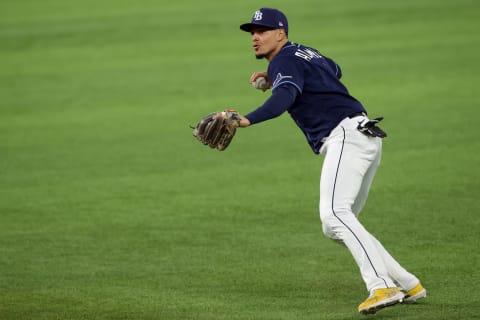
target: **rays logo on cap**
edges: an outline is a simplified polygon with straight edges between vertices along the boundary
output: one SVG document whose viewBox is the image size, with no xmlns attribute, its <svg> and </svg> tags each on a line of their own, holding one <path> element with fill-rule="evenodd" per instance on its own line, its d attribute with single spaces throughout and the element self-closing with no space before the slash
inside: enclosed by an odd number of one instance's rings
<svg viewBox="0 0 480 320">
<path fill-rule="evenodd" d="M 254 14 L 253 20 L 254 19 L 256 21 L 262 20 L 263 16 L 262 12 L 259 10 L 257 10 Z"/>
<path fill-rule="evenodd" d="M 245 23 L 240 25 L 240 29 L 247 32 L 252 32 L 252 29 L 256 27 L 261 27 L 267 29 L 278 29 L 283 28 L 288 35 L 288 22 L 286 16 L 282 12 L 277 9 L 264 7 L 254 11 L 250 22 Z"/>
</svg>

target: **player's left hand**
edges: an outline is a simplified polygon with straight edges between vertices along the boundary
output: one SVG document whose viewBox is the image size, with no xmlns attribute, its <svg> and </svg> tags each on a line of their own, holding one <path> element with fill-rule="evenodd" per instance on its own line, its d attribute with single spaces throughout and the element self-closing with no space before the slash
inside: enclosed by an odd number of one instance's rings
<svg viewBox="0 0 480 320">
<path fill-rule="evenodd" d="M 214 112 L 207 115 L 198 122 L 193 132 L 193 136 L 202 143 L 218 150 L 221 151 L 225 150 L 229 145 L 233 138 L 236 132 L 236 130 L 240 125 L 242 117 L 235 110 L 226 110 L 222 112 Z"/>
</svg>

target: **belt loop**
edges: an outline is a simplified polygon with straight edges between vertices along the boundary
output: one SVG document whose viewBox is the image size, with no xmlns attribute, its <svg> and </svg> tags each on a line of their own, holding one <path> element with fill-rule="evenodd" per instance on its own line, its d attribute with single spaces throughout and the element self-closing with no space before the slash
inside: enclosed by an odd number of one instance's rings
<svg viewBox="0 0 480 320">
<path fill-rule="evenodd" d="M 365 112 L 358 112 L 351 114 L 347 117 L 351 119 L 356 117 L 359 116 L 365 116 L 365 117 L 367 116 Z"/>
</svg>

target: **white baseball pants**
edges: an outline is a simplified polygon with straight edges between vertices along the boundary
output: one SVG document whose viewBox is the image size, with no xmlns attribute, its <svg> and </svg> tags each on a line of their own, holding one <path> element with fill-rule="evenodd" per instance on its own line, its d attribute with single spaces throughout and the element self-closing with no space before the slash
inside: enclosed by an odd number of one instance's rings
<svg viewBox="0 0 480 320">
<path fill-rule="evenodd" d="M 358 219 L 358 215 L 364 206 L 368 196 L 369 190 L 381 159 L 382 139 L 378 138 L 368 137 L 357 130 L 358 122 L 364 119 L 364 115 L 352 118 L 346 118 L 336 127 L 326 139 L 320 151 L 324 158 L 320 181 L 320 215 L 324 234 L 331 239 L 341 242 L 349 249 L 357 264 L 367 288 L 371 292 L 379 288 L 398 287 L 403 290 L 409 290 L 418 284 L 419 280 L 412 274 L 406 271 L 386 250 L 378 240 L 365 229 Z"/>
</svg>

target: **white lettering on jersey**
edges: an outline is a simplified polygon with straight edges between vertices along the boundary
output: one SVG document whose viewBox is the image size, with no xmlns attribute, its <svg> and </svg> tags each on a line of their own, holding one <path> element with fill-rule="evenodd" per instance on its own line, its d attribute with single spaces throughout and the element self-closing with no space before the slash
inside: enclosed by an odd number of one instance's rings
<svg viewBox="0 0 480 320">
<path fill-rule="evenodd" d="M 257 10 L 254 14 L 254 20 L 257 21 L 262 20 L 263 16 L 262 12 L 259 10 Z"/>
<path fill-rule="evenodd" d="M 310 61 L 314 58 L 322 58 L 322 57 L 317 51 L 307 48 L 303 49 L 299 49 L 295 52 L 295 56 L 301 57 L 302 58 L 308 61 Z"/>
</svg>

